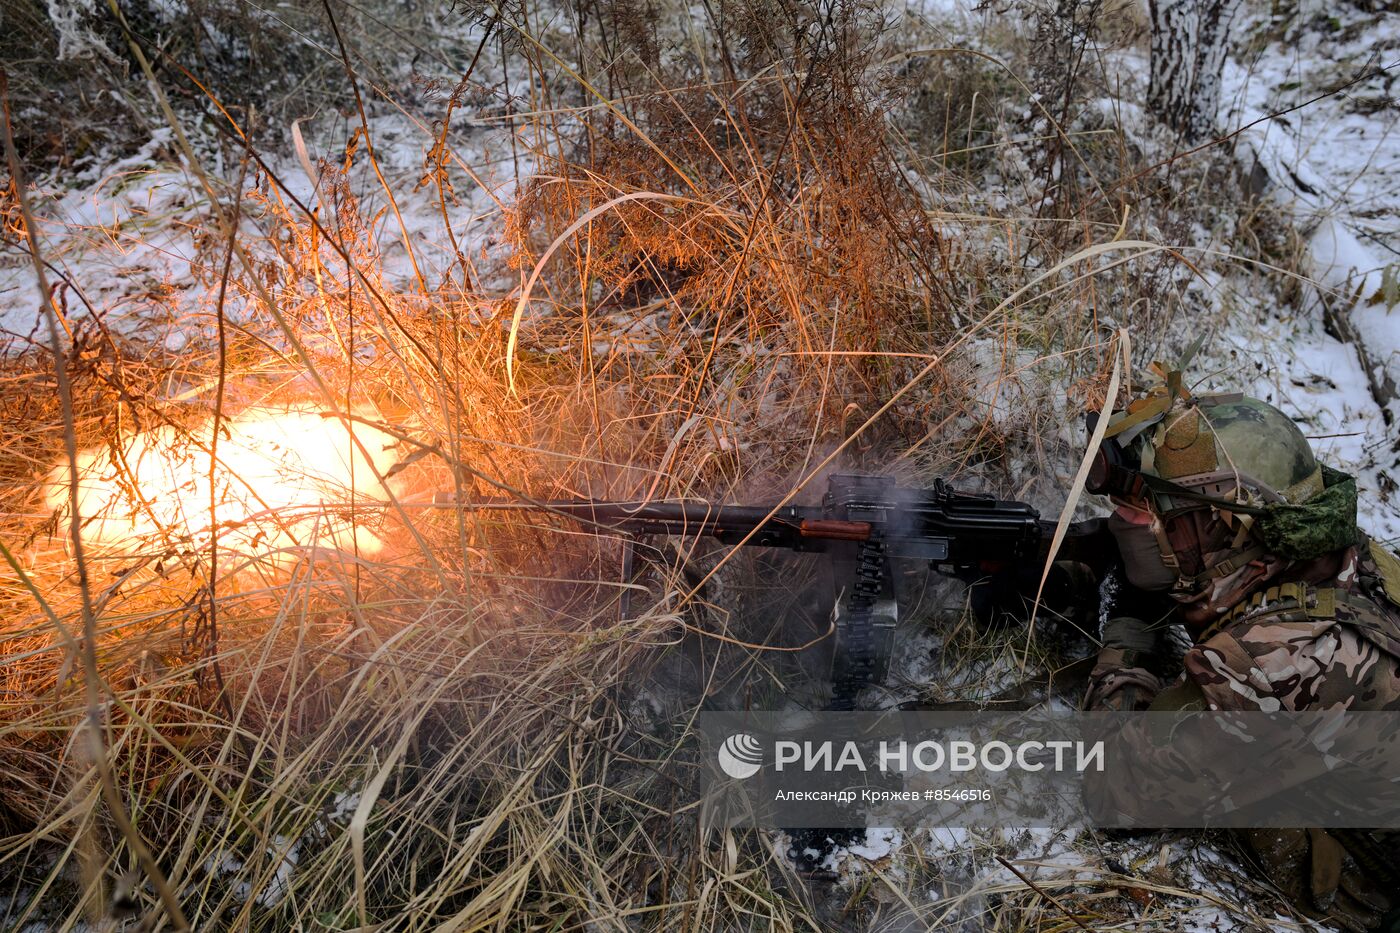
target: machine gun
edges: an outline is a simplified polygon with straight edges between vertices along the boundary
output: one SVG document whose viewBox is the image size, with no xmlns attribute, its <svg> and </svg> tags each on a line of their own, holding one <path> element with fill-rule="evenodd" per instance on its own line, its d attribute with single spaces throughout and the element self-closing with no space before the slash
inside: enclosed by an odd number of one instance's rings
<svg viewBox="0 0 1400 933">
<path fill-rule="evenodd" d="M 725 544 L 779 548 L 826 555 L 834 564 L 832 578 L 845 597 L 837 606 L 832 709 L 851 709 L 861 688 L 882 676 L 896 615 L 894 559 L 926 561 L 932 570 L 971 581 L 992 580 L 984 592 L 983 609 L 995 611 L 1029 579 L 1039 581 L 1055 527 L 1028 504 L 956 490 L 940 479 L 930 488 L 901 487 L 890 476 L 832 475 L 821 506 L 714 505 L 695 502 L 637 502 L 578 499 L 533 502 L 496 499 L 457 501 L 451 493 L 437 493 L 433 507 L 476 511 L 525 510 L 564 515 L 594 532 L 624 534 L 623 577 L 629 583 L 634 574 L 635 542 L 650 536 L 709 536 Z M 1071 524 L 1057 559 L 1085 564 L 1097 575 L 1117 552 L 1100 519 Z"/>
</svg>

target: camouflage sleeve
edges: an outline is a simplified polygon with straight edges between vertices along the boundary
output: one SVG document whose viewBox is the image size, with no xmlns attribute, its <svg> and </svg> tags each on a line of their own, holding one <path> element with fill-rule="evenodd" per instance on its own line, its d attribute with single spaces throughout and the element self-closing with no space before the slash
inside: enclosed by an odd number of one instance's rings
<svg viewBox="0 0 1400 933">
<path fill-rule="evenodd" d="M 1268 619 L 1232 626 L 1189 649 L 1184 658 L 1184 678 L 1174 687 L 1158 694 L 1192 692 L 1209 709 L 1228 711 L 1277 710 L 1400 709 L 1400 661 L 1367 637 L 1380 623 L 1365 616 L 1368 606 L 1339 606 L 1337 618 L 1315 618 L 1296 621 Z M 1231 782 L 1229 763 L 1218 755 L 1218 745 L 1197 748 L 1182 740 L 1161 741 L 1143 722 L 1129 724 L 1120 739 L 1132 750 L 1112 779 L 1087 779 L 1086 798 L 1100 814 L 1130 811 L 1134 795 L 1149 793 L 1172 797 L 1175 780 L 1185 789 L 1191 782 L 1210 781 L 1227 788 Z M 1109 706 L 1117 692 L 1152 682 L 1150 672 L 1114 666 L 1104 652 L 1091 678 L 1090 709 L 1141 708 L 1134 706 Z M 1271 793 L 1325 776 L 1290 759 L 1286 748 L 1277 750 L 1279 782 Z M 1231 798 L 1236 807 L 1269 807 L 1267 798 L 1254 799 L 1251 788 L 1231 787 Z M 1173 706 L 1158 700 L 1162 709 Z M 1301 759 L 1316 762 L 1316 755 Z"/>
<path fill-rule="evenodd" d="M 1099 653 L 1096 664 L 1090 675 L 1084 708 L 1091 711 L 1139 711 L 1147 709 L 1164 686 L 1163 679 L 1145 667 L 1135 664 L 1129 650 L 1113 647 L 1105 647 Z"/>
<path fill-rule="evenodd" d="M 1362 636 L 1352 627 L 1331 618 L 1293 622 L 1267 621 L 1226 629 L 1188 651 L 1183 661 L 1187 675 L 1201 687 L 1210 708 L 1221 710 L 1312 710 L 1396 708 L 1400 703 L 1400 676 L 1395 659 Z"/>
<path fill-rule="evenodd" d="M 1116 615 L 1105 621 L 1102 630 L 1103 643 L 1091 675 L 1084 705 L 1086 710 L 1117 711 L 1133 711 L 1146 709 L 1162 689 L 1165 656 L 1164 631 L 1160 624 L 1150 623 L 1135 615 Z"/>
<path fill-rule="evenodd" d="M 1185 721 L 1173 719 L 1169 705 L 1183 711 L 1199 710 L 1200 693 L 1185 678 L 1162 696 L 1178 702 L 1155 705 L 1149 716 L 1126 717 L 1115 715 L 1103 734 L 1112 768 L 1084 774 L 1083 799 L 1090 816 L 1101 825 L 1124 825 L 1127 815 L 1148 812 L 1192 812 L 1208 822 L 1229 815 L 1229 825 L 1268 825 L 1269 814 L 1277 812 L 1279 795 L 1308 785 L 1308 795 L 1324 794 L 1333 774 L 1327 758 L 1318 754 L 1313 735 L 1306 728 L 1293 728 L 1291 737 L 1282 733 L 1266 744 L 1240 742 L 1246 731 L 1237 713 L 1221 712 Z M 1248 755 L 1250 766 L 1270 775 L 1269 781 L 1238 781 L 1240 757 Z M 1385 793 L 1390 794 L 1392 785 L 1386 782 Z"/>
</svg>

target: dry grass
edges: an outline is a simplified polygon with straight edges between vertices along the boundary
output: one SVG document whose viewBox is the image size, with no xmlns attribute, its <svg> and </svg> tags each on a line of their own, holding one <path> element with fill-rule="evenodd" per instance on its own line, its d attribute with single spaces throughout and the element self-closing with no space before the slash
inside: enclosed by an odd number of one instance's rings
<svg viewBox="0 0 1400 933">
<path fill-rule="evenodd" d="M 863 916 L 882 900 L 859 890 L 840 917 L 811 896 L 764 833 L 698 835 L 687 721 L 703 703 L 776 702 L 796 690 L 803 661 L 786 652 L 822 612 L 762 583 L 791 569 L 684 543 L 653 570 L 619 622 L 618 543 L 542 518 L 489 518 L 401 505 L 443 487 L 464 495 L 753 498 L 786 495 L 836 466 L 952 474 L 1007 493 L 1032 491 L 1018 465 L 1058 463 L 1062 450 L 1037 448 L 1056 409 L 1036 410 L 1034 368 L 1048 364 L 1076 401 L 1099 402 L 1108 347 L 1101 302 L 1152 296 L 1122 260 L 1162 254 L 1131 237 L 1102 253 L 1123 213 L 1116 197 L 1054 216 L 999 216 L 973 200 L 956 172 L 997 125 L 986 112 L 938 94 L 942 140 L 932 189 L 909 178 L 901 92 L 908 81 L 984 83 L 993 95 L 1019 86 L 999 68 L 892 73 L 876 9 L 840 3 L 756 6 L 744 21 L 709 24 L 730 41 L 717 62 L 663 52 L 653 18 L 624 4 L 582 6 L 602 38 L 579 40 L 570 63 L 546 50 L 534 12 L 510 9 L 488 17 L 519 64 L 549 78 L 516 117 L 537 170 L 494 223 L 511 244 L 509 275 L 453 241 L 454 264 L 400 285 L 381 273 L 379 237 L 347 180 L 373 157 L 365 147 L 324 173 L 311 211 L 238 142 L 246 184 L 208 181 L 199 305 L 179 354 L 76 318 L 69 321 L 70 405 L 54 397 L 53 356 L 38 348 L 6 357 L 0 379 L 0 497 L 11 565 L 0 577 L 4 715 L 0 731 L 0 873 L 18 894 L 0 906 L 6 924 L 178 926 L 164 892 L 197 929 L 806 929 Z M 388 544 L 373 556 L 329 545 L 320 526 L 264 515 L 269 535 L 290 534 L 276 562 L 240 562 L 225 532 L 171 527 L 84 561 L 91 591 L 86 608 L 64 514 L 46 514 L 43 485 L 70 422 L 77 445 L 122 451 L 133 432 L 163 425 L 183 436 L 194 460 L 214 459 L 203 423 L 279 403 L 363 415 L 422 456 L 396 478 L 388 502 L 346 489 L 351 515 Z M 1025 646 L 1018 636 L 991 647 L 965 627 L 949 637 L 953 675 L 972 682 Z M 991 917 L 958 915 L 975 924 L 1065 927 L 1022 886 Z M 1132 156 L 1080 140 L 1085 200 Z M 426 160 L 444 212 L 460 175 L 444 142 Z M 923 919 L 951 921 L 961 901 L 947 901 Z M 141 871 L 134 853 L 144 844 L 160 871 Z M 148 508 L 151 491 L 129 488 L 131 509 Z M 719 566 L 717 596 L 694 582 Z M 10 192 L 8 229 L 27 229 Z"/>
</svg>

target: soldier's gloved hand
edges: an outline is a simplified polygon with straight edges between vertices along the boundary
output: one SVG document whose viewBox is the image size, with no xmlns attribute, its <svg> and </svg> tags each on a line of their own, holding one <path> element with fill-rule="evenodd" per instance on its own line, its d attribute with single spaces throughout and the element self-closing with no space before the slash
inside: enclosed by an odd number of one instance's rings
<svg viewBox="0 0 1400 933">
<path fill-rule="evenodd" d="M 1087 567 L 1074 562 L 1058 561 L 1052 565 L 1041 588 L 1041 567 L 1033 562 L 1002 566 L 995 569 L 972 569 L 963 575 L 969 586 L 970 606 L 982 629 L 993 628 L 1008 621 L 1023 623 L 1027 620 L 1038 592 L 1042 617 L 1068 616 L 1075 625 L 1087 624 L 1080 618 L 1097 605 L 1098 584 Z"/>
<path fill-rule="evenodd" d="M 1259 862 L 1269 878 L 1301 913 L 1313 919 L 1330 921 L 1356 933 L 1377 930 L 1392 904 L 1379 887 L 1365 876 L 1340 842 L 1322 829 L 1256 829 L 1239 831 L 1243 841 Z"/>
</svg>

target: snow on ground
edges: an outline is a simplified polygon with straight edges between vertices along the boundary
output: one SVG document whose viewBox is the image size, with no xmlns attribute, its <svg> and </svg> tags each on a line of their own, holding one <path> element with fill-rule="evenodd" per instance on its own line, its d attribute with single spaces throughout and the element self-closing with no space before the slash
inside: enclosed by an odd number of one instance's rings
<svg viewBox="0 0 1400 933">
<path fill-rule="evenodd" d="M 1277 405 L 1298 422 L 1322 459 L 1357 476 L 1361 497 L 1360 524 L 1374 539 L 1400 545 L 1400 404 L 1392 401 L 1388 417 L 1372 393 L 1372 383 L 1400 382 L 1400 108 L 1389 90 L 1400 66 L 1400 18 L 1306 0 L 1287 24 L 1261 17 L 1243 23 L 1239 53 L 1227 66 L 1221 122 L 1225 133 L 1243 127 L 1234 156 L 1246 172 L 1259 163 L 1255 176 L 1285 220 L 1295 225 L 1307 250 L 1301 268 L 1312 277 L 1291 305 L 1268 300 L 1289 292 L 1276 284 L 1289 273 L 1236 261 L 1216 264 L 1207 283 L 1191 283 L 1211 319 L 1179 321 L 1174 340 L 1184 346 L 1204 325 L 1213 332 L 1195 367 L 1213 390 L 1242 390 Z M 991 855 L 996 849 L 1035 881 L 1085 879 L 1092 871 L 1122 873 L 1181 890 L 1155 901 L 1123 884 L 1121 891 L 1149 906 L 1168 903 L 1173 929 L 1215 933 L 1243 929 L 1300 930 L 1298 922 L 1275 912 L 1283 906 L 1263 900 L 1236 863 L 1197 832 L 1109 840 L 1042 829 L 1019 832 L 1002 827 L 988 832 L 952 828 L 932 829 L 926 842 L 910 835 L 892 852 L 876 845 L 879 866 L 933 860 L 947 868 L 944 885 L 929 888 L 930 901 L 956 900 L 960 917 L 974 916 L 980 895 L 1024 886 Z M 1134 140 L 1151 145 L 1153 128 L 1142 109 L 1129 102 L 1146 98 L 1147 60 L 1141 49 L 1105 50 L 1104 63 L 1123 99 L 1104 99 L 1102 107 Z M 992 20 L 965 0 L 925 0 L 908 11 L 943 36 L 1004 57 L 1006 52 L 988 44 Z M 1389 371 L 1368 376 L 1355 347 L 1327 331 L 1321 298 L 1346 314 L 1371 358 Z M 831 852 L 826 861 L 846 879 L 861 878 L 861 854 L 888 831 L 870 830 L 864 843 Z M 944 639 L 931 633 L 912 639 L 911 671 L 939 674 Z M 1184 251 L 1217 259 L 1229 250 L 1222 233 L 1197 229 Z M 998 172 L 983 179 L 985 204 L 998 211 L 1015 198 Z M 985 682 L 1004 686 L 1010 673 L 1000 658 L 991 670 L 973 668 Z M 1312 100 L 1377 64 L 1385 69 L 1339 93 Z"/>
<path fill-rule="evenodd" d="M 1297 420 L 1327 463 L 1357 475 L 1361 496 L 1360 524 L 1374 539 L 1400 545 L 1400 401 L 1391 401 L 1387 414 L 1372 394 L 1373 383 L 1400 387 L 1400 124 L 1400 109 L 1390 89 L 1400 71 L 1400 15 L 1364 12 L 1352 5 L 1303 0 L 1287 19 L 1257 10 L 1238 26 L 1236 55 L 1225 67 L 1221 132 L 1240 131 L 1234 142 L 1234 157 L 1288 222 L 1292 221 L 1307 249 L 1301 268 L 1308 277 L 1296 302 L 1278 303 L 1291 271 L 1231 257 L 1237 205 L 1221 205 L 1215 229 L 1194 228 L 1179 248 L 1202 264 L 1207 282 L 1193 281 L 1186 286 L 1206 316 L 1176 319 L 1162 347 L 1181 349 L 1204 327 L 1211 336 L 1193 368 L 1211 390 L 1242 390 L 1276 404 Z M 1121 126 L 1129 140 L 1165 160 L 1171 145 L 1137 102 L 1146 99 L 1148 60 L 1143 48 L 1108 46 L 1093 50 L 1113 95 L 1096 102 L 1104 118 Z M 1006 61 L 1014 54 L 1000 44 L 1011 25 L 970 0 L 918 0 L 905 15 L 950 45 L 967 45 Z M 994 214 L 1024 200 L 1020 127 L 1005 126 L 997 163 L 979 180 L 977 197 Z M 1382 371 L 1368 375 L 1354 346 L 1327 332 L 1323 300 L 1345 318 Z M 992 416 L 1024 411 L 1024 405 L 1001 386 L 1002 367 L 993 367 Z"/>
<path fill-rule="evenodd" d="M 91 309 L 107 320 L 122 320 L 125 328 L 178 328 L 179 311 L 195 281 L 208 271 L 194 267 L 198 252 L 193 245 L 189 220 L 202 214 L 202 195 L 196 195 L 190 178 L 161 166 L 170 156 L 173 133 L 161 128 L 136 153 L 113 162 L 89 161 L 84 169 L 63 179 L 40 180 L 34 209 L 51 286 L 60 286 L 72 319 L 87 317 Z M 11 347 L 22 351 L 30 341 L 48 342 L 42 322 L 31 257 L 16 245 L 0 253 L 0 334 L 12 341 Z"/>
<path fill-rule="evenodd" d="M 1165 929 L 1206 933 L 1242 933 L 1263 928 L 1284 931 L 1330 929 L 1320 924 L 1302 924 L 1279 912 L 1283 908 L 1224 851 L 1226 845 L 1202 834 L 1177 832 L 1091 833 L 1004 827 L 942 827 L 905 831 L 872 827 L 857 841 L 826 853 L 822 868 L 848 887 L 872 890 L 879 901 L 882 884 L 902 884 L 904 897 L 883 899 L 896 909 L 880 929 L 932 929 L 987 926 L 990 911 L 1004 910 L 1012 897 L 1017 917 L 1038 909 L 1045 924 L 1066 923 L 1060 908 L 1039 892 L 1048 892 L 1096 928 Z"/>
<path fill-rule="evenodd" d="M 294 122 L 305 142 L 306 160 L 297 154 L 292 126 L 273 128 L 259 135 L 260 153 L 286 194 L 288 211 L 300 221 L 299 201 L 329 223 L 324 186 L 345 163 L 347 151 L 356 151 L 344 188 L 358 200 L 362 216 L 374 219 L 372 242 L 379 248 L 378 267 L 387 284 L 403 287 L 414 283 L 414 259 L 430 288 L 440 283 L 456 261 L 444 228 L 449 224 L 462 252 L 477 261 L 500 250 L 500 208 L 533 165 L 513 142 L 510 121 L 500 119 L 502 110 L 529 98 L 525 77 L 502 78 L 498 56 L 488 51 L 480 57 L 474 77 L 486 90 L 457 107 L 446 135 L 449 151 L 445 168 L 452 190 L 444 200 L 435 183 L 422 184 L 446 103 L 435 93 L 422 93 L 413 86 L 407 62 L 392 87 L 399 88 L 398 99 L 367 98 L 369 132 L 384 183 L 380 183 L 359 137 L 360 119 L 331 110 Z M 102 154 L 86 156 L 62 174 L 31 179 L 32 199 L 51 286 L 58 286 L 66 317 L 77 325 L 96 317 L 113 331 L 178 351 L 195 321 L 210 323 L 225 243 L 218 214 L 169 127 L 160 126 L 136 152 L 118 159 Z M 31 258 L 21 247 L 0 250 L 0 352 L 15 353 L 47 342 Z M 209 127 L 183 126 L 226 207 L 241 173 L 237 159 L 227 158 Z M 451 69 L 464 69 L 479 41 L 478 28 L 454 15 L 435 39 L 452 52 Z M 245 199 L 242 243 L 257 259 L 273 224 Z M 253 165 L 244 177 L 244 192 L 270 189 Z M 242 303 L 232 296 L 225 313 L 239 320 Z"/>
<path fill-rule="evenodd" d="M 1363 494 L 1362 526 L 1382 541 L 1400 542 L 1400 464 L 1396 432 L 1371 394 L 1371 381 L 1400 380 L 1400 113 L 1389 91 L 1395 70 L 1382 72 L 1321 100 L 1308 101 L 1354 76 L 1365 64 L 1391 65 L 1400 59 L 1400 19 L 1304 0 L 1300 14 L 1284 24 L 1256 17 L 1243 30 L 1252 40 L 1226 68 L 1223 123 L 1241 131 L 1236 155 L 1247 168 L 1257 161 L 1275 204 L 1296 224 L 1310 252 L 1306 263 L 1321 288 L 1304 288 L 1296 307 L 1247 302 L 1260 292 L 1247 280 L 1258 271 L 1237 263 L 1213 279 L 1207 298 L 1213 309 L 1234 308 L 1203 354 L 1219 385 L 1241 388 L 1279 405 L 1301 423 L 1326 461 L 1357 473 Z M 177 348 L 194 312 L 207 312 L 213 277 L 210 206 L 167 130 L 161 129 L 139 151 L 118 160 L 89 159 L 66 177 L 39 179 L 38 213 L 54 278 L 69 284 L 65 300 L 75 320 L 96 308 L 114 328 Z M 949 870 L 927 891 L 930 903 L 1021 885 L 990 853 L 995 847 L 1036 880 L 1109 871 L 1166 879 L 1197 896 L 1176 906 L 1181 929 L 1218 931 L 1240 927 L 1240 916 L 1224 906 L 1241 902 L 1233 863 L 1192 834 L 1090 843 L 1048 830 L 939 829 L 919 834 L 872 828 L 860 842 L 825 853 L 828 868 L 849 879 L 863 874 L 862 864 L 888 867 L 913 851 Z M 493 249 L 500 228 L 498 205 L 529 172 L 499 115 L 501 94 L 524 98 L 528 89 L 510 85 L 477 112 L 460 115 L 449 132 L 460 164 L 451 169 L 457 199 L 445 205 L 449 223 L 467 254 Z M 371 101 L 371 133 L 411 246 L 431 284 L 451 266 L 437 189 L 418 185 L 442 103 L 404 97 L 397 107 Z M 0 254 L 0 339 L 13 351 L 43 337 L 28 257 L 12 248 Z M 392 211 L 365 160 L 360 157 L 350 181 L 368 216 L 377 216 L 387 276 L 408 283 L 412 268 Z M 1145 114 L 1130 102 L 1145 98 L 1145 59 L 1139 49 L 1106 53 L 1125 101 L 1104 100 L 1106 111 L 1140 140 L 1150 133 Z M 968 0 L 928 0 L 908 14 L 974 45 L 991 20 Z M 311 162 L 340 163 L 357 123 L 333 112 L 302 123 Z M 1368 379 L 1353 348 L 1325 332 L 1320 295 L 1342 309 L 1386 373 Z M 289 143 L 266 153 L 284 185 L 304 203 L 313 203 L 316 185 Z M 1020 197 L 1010 182 L 989 174 L 986 202 L 999 210 Z M 1204 253 L 1224 248 L 1205 230 L 1185 247 Z M 475 48 L 466 26 L 448 45 L 458 52 Z M 237 177 L 236 165 L 212 165 L 225 184 Z M 482 82 L 496 85 L 489 54 L 481 65 Z M 277 869 L 278 878 L 296 862 L 293 844 Z M 1016 409 L 1022 399 L 1002 396 L 992 403 Z M 942 643 L 932 635 L 924 652 L 932 658 Z M 1289 920 L 1265 917 L 1280 929 L 1295 928 Z"/>
<path fill-rule="evenodd" d="M 1244 25 L 1244 34 L 1256 37 L 1253 50 L 1226 64 L 1223 126 L 1241 131 L 1236 154 L 1271 196 L 1300 231 L 1308 251 L 1305 264 L 1317 284 L 1305 291 L 1302 308 L 1262 309 L 1231 338 L 1235 350 L 1268 359 L 1253 391 L 1272 392 L 1277 403 L 1303 424 L 1329 462 L 1357 472 L 1363 499 L 1362 528 L 1392 546 L 1400 541 L 1400 503 L 1394 497 L 1400 475 L 1400 402 L 1390 400 L 1390 425 L 1372 396 L 1372 383 L 1400 385 L 1400 159 L 1400 108 L 1390 90 L 1400 69 L 1400 17 L 1314 1 L 1300 3 L 1297 16 L 1280 23 L 1261 12 Z M 1349 321 L 1370 359 L 1385 371 L 1367 376 L 1354 349 L 1327 334 L 1322 325 L 1324 300 Z"/>
</svg>

